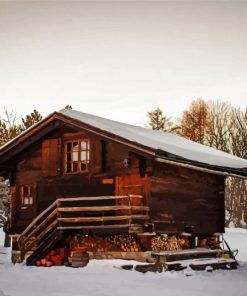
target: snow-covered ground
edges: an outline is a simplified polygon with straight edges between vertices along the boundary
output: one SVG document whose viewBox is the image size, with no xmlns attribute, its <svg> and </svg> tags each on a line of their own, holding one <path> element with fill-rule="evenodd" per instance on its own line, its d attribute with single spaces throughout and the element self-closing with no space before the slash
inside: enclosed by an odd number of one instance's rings
<svg viewBox="0 0 247 296">
<path fill-rule="evenodd" d="M 144 274 L 134 271 L 128 271 L 115 268 L 128 263 L 122 260 L 91 260 L 89 264 L 86 268 L 76 269 L 65 267 L 53 267 L 49 268 L 35 267 L 27 267 L 22 264 L 13 265 L 10 261 L 10 254 L 9 249 L 0 247 L 0 296 L 69 296 L 67 295 L 76 296 L 108 296 L 133 295 L 137 296 L 156 295 L 179 296 L 200 296 L 202 295 L 247 296 L 247 230 L 239 229 L 227 229 L 225 237 L 231 247 L 239 249 L 239 253 L 238 258 L 240 265 L 238 269 L 229 271 L 220 270 L 212 272 L 185 270 L 180 272 L 148 273 Z M 3 244 L 3 236 L 0 229 L 0 246 Z"/>
</svg>

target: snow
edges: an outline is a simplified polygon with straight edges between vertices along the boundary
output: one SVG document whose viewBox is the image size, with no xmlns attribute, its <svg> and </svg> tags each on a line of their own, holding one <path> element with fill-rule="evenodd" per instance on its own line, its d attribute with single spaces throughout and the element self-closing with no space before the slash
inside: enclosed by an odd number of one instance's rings
<svg viewBox="0 0 247 296">
<path fill-rule="evenodd" d="M 202 296 L 207 295 L 214 296 L 219 295 L 230 296 L 235 295 L 242 296 L 246 296 L 247 260 L 247 230 L 239 229 L 227 229 L 225 237 L 232 248 L 238 248 L 240 251 L 238 258 L 240 262 L 240 267 L 236 270 L 221 270 L 209 272 L 213 270 L 203 271 L 194 271 L 189 268 L 179 272 L 149 273 L 143 274 L 136 271 L 121 270 L 120 266 L 126 264 L 138 264 L 134 261 L 114 260 L 91 260 L 87 267 L 79 269 L 74 269 L 66 267 L 54 267 L 48 268 L 32 267 L 28 267 L 23 264 L 19 264 L 13 265 L 10 261 L 10 249 L 6 248 L 0 247 L 0 296 L 70 296 L 80 296 L 84 295 L 93 296 L 124 296 L 128 295 L 143 296 L 155 294 L 156 295 L 187 296 Z M 4 236 L 2 235 L 0 229 L 0 245 L 2 245 Z"/>
<path fill-rule="evenodd" d="M 64 109 L 58 112 L 69 117 L 75 119 L 92 126 L 111 133 L 120 137 L 156 150 L 161 150 L 186 159 L 208 164 L 217 166 L 242 169 L 243 168 L 247 168 L 247 160 L 242 159 L 224 152 L 215 149 L 183 138 L 173 134 L 131 125 L 107 119 L 93 115 L 84 113 L 74 110 Z"/>
</svg>

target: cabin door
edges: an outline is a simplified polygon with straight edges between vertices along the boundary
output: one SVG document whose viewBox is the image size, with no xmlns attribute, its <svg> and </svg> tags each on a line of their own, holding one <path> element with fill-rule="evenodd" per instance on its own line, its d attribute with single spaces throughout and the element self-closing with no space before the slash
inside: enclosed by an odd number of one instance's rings
<svg viewBox="0 0 247 296">
<path fill-rule="evenodd" d="M 148 189 L 148 178 L 146 175 L 143 179 L 139 174 L 137 175 L 129 175 L 118 177 L 116 177 L 116 180 L 115 185 L 116 183 L 115 194 L 118 195 L 140 195 L 144 197 L 142 198 L 132 198 L 132 205 L 137 205 L 135 206 L 143 205 L 147 205 L 148 201 L 149 192 Z"/>
</svg>

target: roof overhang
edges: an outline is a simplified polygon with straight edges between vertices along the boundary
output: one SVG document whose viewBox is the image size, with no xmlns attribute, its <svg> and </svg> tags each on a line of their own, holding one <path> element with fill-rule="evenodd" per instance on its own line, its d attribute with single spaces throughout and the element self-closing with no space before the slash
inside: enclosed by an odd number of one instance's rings
<svg viewBox="0 0 247 296">
<path fill-rule="evenodd" d="M 206 165 L 202 163 L 194 164 L 190 162 L 185 160 L 181 161 L 181 160 L 178 161 L 158 156 L 156 156 L 155 161 L 162 163 L 168 164 L 180 167 L 182 167 L 190 169 L 207 173 L 212 174 L 219 175 L 227 177 L 234 177 L 236 178 L 247 179 L 247 172 L 245 173 L 241 171 L 233 172 L 227 168 L 218 167 Z"/>
</svg>

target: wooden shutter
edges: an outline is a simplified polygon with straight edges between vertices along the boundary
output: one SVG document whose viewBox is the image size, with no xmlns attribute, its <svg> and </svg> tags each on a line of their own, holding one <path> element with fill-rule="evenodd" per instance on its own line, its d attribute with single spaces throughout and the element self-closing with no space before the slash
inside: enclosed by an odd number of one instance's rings
<svg viewBox="0 0 247 296">
<path fill-rule="evenodd" d="M 98 173 L 102 172 L 102 145 L 101 141 L 96 139 L 92 139 L 91 142 L 90 160 L 90 171 L 93 173 Z"/>
<path fill-rule="evenodd" d="M 59 138 L 55 139 L 48 139 L 43 141 L 42 146 L 42 173 L 44 177 L 53 177 L 59 175 L 62 169 L 61 167 L 62 163 L 61 146 L 61 140 L 62 139 Z"/>
</svg>

